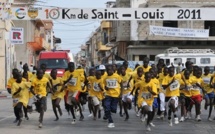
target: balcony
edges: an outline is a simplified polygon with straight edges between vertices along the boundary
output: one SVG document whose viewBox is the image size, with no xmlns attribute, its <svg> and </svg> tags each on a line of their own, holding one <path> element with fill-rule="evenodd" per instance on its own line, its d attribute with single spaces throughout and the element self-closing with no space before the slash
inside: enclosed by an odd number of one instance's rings
<svg viewBox="0 0 215 134">
<path fill-rule="evenodd" d="M 98 51 L 107 51 L 111 49 L 111 47 L 107 47 L 106 45 L 102 44 L 102 42 L 99 42 L 98 45 Z"/>
<path fill-rule="evenodd" d="M 111 28 L 111 22 L 109 21 L 102 21 L 101 24 L 101 29 L 106 29 Z"/>
<path fill-rule="evenodd" d="M 50 44 L 47 43 L 44 39 L 44 38 L 39 37 L 35 37 L 33 42 L 27 42 L 28 46 L 35 51 L 39 51 L 45 49 L 46 50 L 50 50 Z"/>
</svg>

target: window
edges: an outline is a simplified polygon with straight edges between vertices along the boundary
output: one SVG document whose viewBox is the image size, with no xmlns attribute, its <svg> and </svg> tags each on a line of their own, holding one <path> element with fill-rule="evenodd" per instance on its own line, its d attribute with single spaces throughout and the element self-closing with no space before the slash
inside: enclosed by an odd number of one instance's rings
<svg viewBox="0 0 215 134">
<path fill-rule="evenodd" d="M 174 64 L 182 63 L 182 58 L 174 58 Z"/>
<path fill-rule="evenodd" d="M 163 26 L 166 27 L 176 27 L 177 29 L 178 25 L 178 21 L 163 21 Z"/>
<path fill-rule="evenodd" d="M 215 21 L 205 21 L 204 23 L 204 27 L 205 29 L 209 29 L 209 36 L 215 36 Z"/>
<path fill-rule="evenodd" d="M 210 64 L 211 60 L 210 62 L 210 58 L 201 58 L 200 61 L 201 64 Z"/>
<path fill-rule="evenodd" d="M 59 68 L 64 69 L 68 68 L 68 63 L 67 59 L 42 59 L 40 60 L 39 61 L 39 66 L 42 64 L 46 64 L 47 65 L 47 69 L 52 69 L 56 68 L 61 69 Z"/>
<path fill-rule="evenodd" d="M 170 64 L 170 59 L 165 59 L 165 62 L 168 67 Z"/>
<path fill-rule="evenodd" d="M 187 61 L 190 61 L 194 64 L 196 64 L 196 58 L 187 58 Z"/>
<path fill-rule="evenodd" d="M 150 61 L 154 61 L 155 59 L 155 55 L 150 55 Z"/>
<path fill-rule="evenodd" d="M 139 61 L 143 61 L 146 56 L 147 58 L 147 55 L 139 55 Z"/>
</svg>

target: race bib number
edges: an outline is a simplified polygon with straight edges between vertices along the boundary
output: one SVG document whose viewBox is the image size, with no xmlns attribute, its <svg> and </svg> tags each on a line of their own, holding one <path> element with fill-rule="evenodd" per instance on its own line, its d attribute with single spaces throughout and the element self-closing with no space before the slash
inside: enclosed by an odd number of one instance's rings
<svg viewBox="0 0 215 134">
<path fill-rule="evenodd" d="M 189 91 L 192 90 L 193 90 L 193 86 L 188 86 L 184 88 L 186 89 L 185 90 Z"/>
<path fill-rule="evenodd" d="M 125 80 L 122 84 L 123 89 L 126 90 L 128 89 L 127 84 L 128 86 L 128 82 L 126 81 Z"/>
<path fill-rule="evenodd" d="M 99 83 L 93 83 L 93 87 L 94 91 L 98 92 L 102 90 L 100 88 L 98 84 Z"/>
<path fill-rule="evenodd" d="M 152 98 L 152 94 L 150 93 L 142 93 L 142 97 L 146 100 L 147 100 Z"/>
<path fill-rule="evenodd" d="M 210 78 L 203 78 L 203 80 L 205 84 L 209 84 L 210 82 Z"/>
<path fill-rule="evenodd" d="M 170 91 L 173 91 L 179 89 L 180 85 L 178 81 L 176 79 L 170 86 Z"/>
<path fill-rule="evenodd" d="M 202 89 L 196 85 L 193 85 L 193 88 L 190 90 L 200 91 Z"/>
<path fill-rule="evenodd" d="M 115 79 L 107 79 L 106 82 L 108 88 L 117 88 L 117 80 Z"/>
<path fill-rule="evenodd" d="M 77 78 L 72 78 L 69 82 L 68 84 L 72 86 L 76 86 L 77 82 Z"/>
<path fill-rule="evenodd" d="M 19 99 L 18 98 L 14 98 L 16 99 L 13 99 L 13 103 L 14 105 L 18 103 Z"/>
</svg>

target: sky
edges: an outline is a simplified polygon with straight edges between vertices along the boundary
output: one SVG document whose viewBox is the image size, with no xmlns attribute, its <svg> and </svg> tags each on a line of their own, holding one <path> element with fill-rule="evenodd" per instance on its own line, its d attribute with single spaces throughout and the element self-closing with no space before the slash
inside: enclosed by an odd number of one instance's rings
<svg viewBox="0 0 215 134">
<path fill-rule="evenodd" d="M 58 20 L 54 21 L 54 33 L 55 37 L 61 38 L 62 43 L 60 45 L 61 48 L 66 50 L 70 49 L 70 51 L 74 54 L 75 54 L 80 51 L 80 47 L 82 43 L 83 45 L 89 38 L 91 34 L 100 24 L 101 23 L 97 20 L 98 21 L 92 20 L 82 20 L 84 21 L 78 20 L 69 20 L 71 21 L 65 20 Z M 66 7 L 69 8 L 104 8 L 106 7 L 105 3 L 111 0 L 38 0 L 46 3 L 40 3 L 40 2 L 37 4 L 48 6 Z"/>
</svg>

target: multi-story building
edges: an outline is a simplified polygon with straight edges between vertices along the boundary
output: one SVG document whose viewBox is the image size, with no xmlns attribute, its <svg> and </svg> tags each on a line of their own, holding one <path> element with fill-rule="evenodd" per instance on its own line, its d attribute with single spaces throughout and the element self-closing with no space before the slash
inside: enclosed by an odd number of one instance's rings
<svg viewBox="0 0 215 134">
<path fill-rule="evenodd" d="M 110 38 L 116 41 L 115 43 L 117 51 L 117 55 L 125 59 L 130 60 L 143 60 L 146 56 L 150 58 L 150 60 L 154 60 L 156 55 L 163 52 L 166 49 L 171 47 L 188 48 L 206 48 L 215 49 L 214 42 L 215 44 L 215 31 L 214 24 L 215 26 L 215 21 L 198 21 L 193 20 L 191 21 L 119 21 L 113 22 L 112 32 L 113 31 Z M 122 7 L 141 8 L 199 8 L 203 7 L 210 8 L 215 6 L 215 0 L 204 0 L 206 1 L 198 0 L 189 0 L 191 1 L 183 0 L 116 0 L 116 8 Z M 165 36 L 150 35 L 150 31 L 149 26 L 151 25 L 155 26 L 172 27 L 179 28 L 202 29 L 209 29 L 209 38 L 201 38 L 169 37 Z"/>
</svg>

